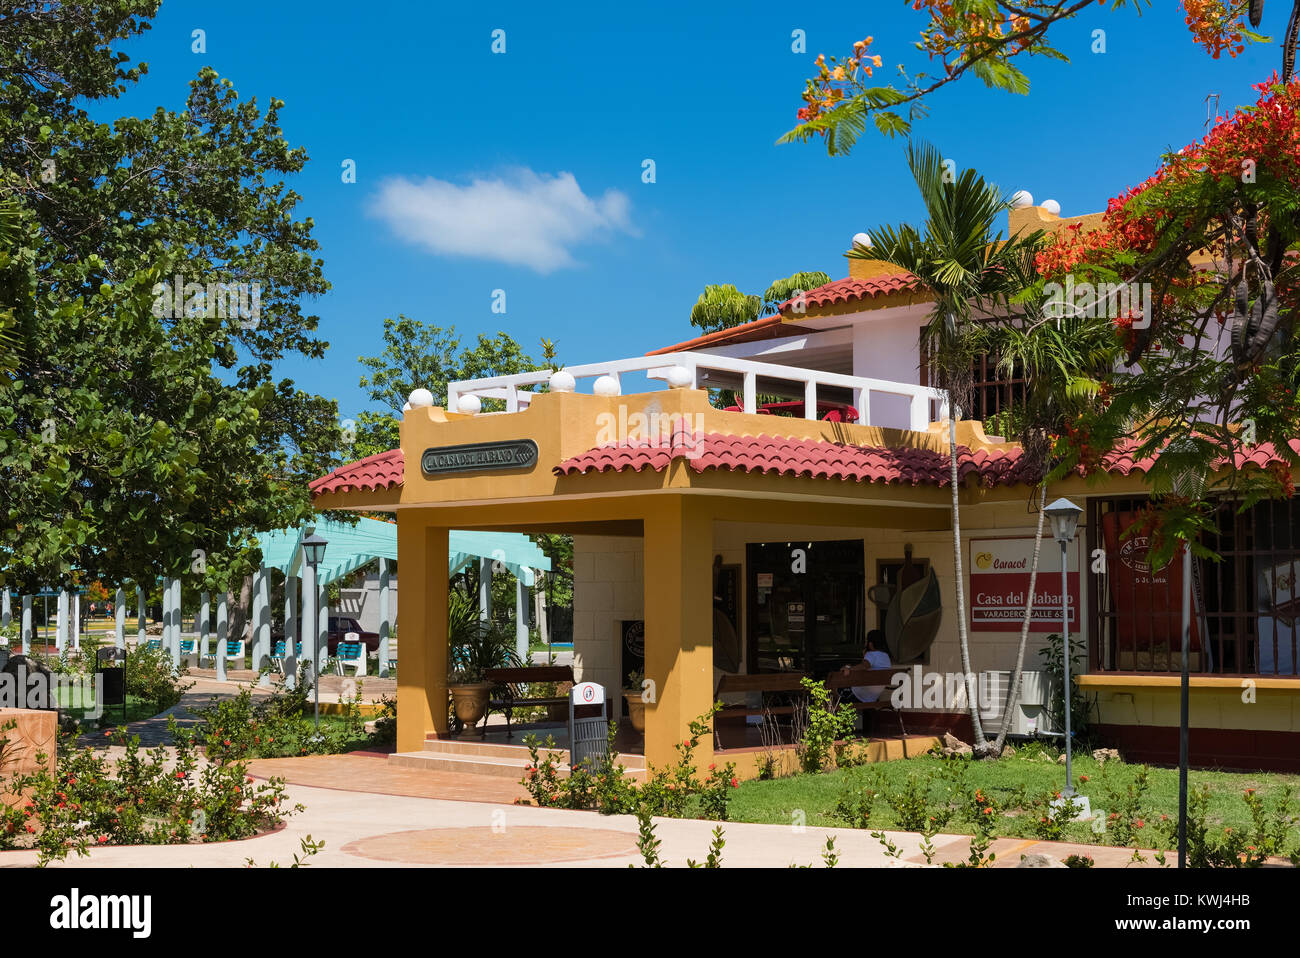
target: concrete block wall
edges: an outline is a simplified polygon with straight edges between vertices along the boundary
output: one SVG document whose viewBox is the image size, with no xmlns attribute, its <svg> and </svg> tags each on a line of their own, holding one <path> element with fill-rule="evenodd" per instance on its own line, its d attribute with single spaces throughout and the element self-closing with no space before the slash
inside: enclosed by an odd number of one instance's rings
<svg viewBox="0 0 1300 958">
<path fill-rule="evenodd" d="M 579 681 L 595 681 L 616 695 L 622 684 L 620 621 L 644 619 L 643 544 L 639 537 L 626 537 L 574 535 L 574 672 Z"/>
</svg>

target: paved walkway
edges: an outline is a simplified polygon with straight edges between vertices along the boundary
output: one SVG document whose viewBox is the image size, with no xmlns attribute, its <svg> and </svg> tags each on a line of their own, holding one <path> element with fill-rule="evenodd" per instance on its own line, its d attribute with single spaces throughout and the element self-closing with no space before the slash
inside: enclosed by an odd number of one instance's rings
<svg viewBox="0 0 1300 958">
<path fill-rule="evenodd" d="M 253 761 L 254 776 L 285 776 L 290 800 L 306 808 L 275 833 L 244 841 L 206 845 L 101 848 L 57 867 L 242 867 L 250 858 L 259 866 L 291 864 L 305 837 L 326 841 L 325 849 L 309 860 L 313 866 L 337 867 L 398 866 L 530 866 L 621 867 L 639 863 L 636 818 L 512 805 L 522 792 L 513 782 L 484 776 L 391 767 L 382 756 L 351 755 Z M 888 831 L 901 854 L 895 859 L 865 830 L 724 822 L 723 866 L 787 867 L 791 865 L 821 865 L 827 836 L 834 836 L 840 867 L 925 867 L 918 835 Z M 997 867 L 1017 867 L 1022 855 L 1041 853 L 1059 860 L 1072 853 L 1091 855 L 1099 867 L 1129 867 L 1132 850 L 1001 838 L 993 844 Z M 661 857 L 668 866 L 684 866 L 688 857 L 700 862 L 706 856 L 715 822 L 656 818 Z M 936 835 L 934 864 L 964 861 L 970 848 L 968 836 Z M 0 852 L 0 868 L 33 864 L 34 852 Z M 1156 865 L 1148 851 L 1146 866 Z"/>
</svg>

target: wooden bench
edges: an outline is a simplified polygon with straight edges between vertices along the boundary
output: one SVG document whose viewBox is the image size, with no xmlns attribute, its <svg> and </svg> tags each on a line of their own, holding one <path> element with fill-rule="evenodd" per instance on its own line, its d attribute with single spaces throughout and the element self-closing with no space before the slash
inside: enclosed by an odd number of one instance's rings
<svg viewBox="0 0 1300 958">
<path fill-rule="evenodd" d="M 894 713 L 898 721 L 900 732 L 903 737 L 907 736 L 901 711 L 893 707 L 891 696 L 894 676 L 900 671 L 896 668 L 876 669 L 867 668 L 865 665 L 853 666 L 847 674 L 839 671 L 833 673 L 826 679 L 826 687 L 834 693 L 833 701 L 837 704 L 845 704 L 860 712 L 888 710 Z M 883 690 L 876 701 L 862 702 L 856 699 L 851 690 L 854 686 L 861 687 L 883 686 Z"/>
<path fill-rule="evenodd" d="M 870 669 L 856 665 L 848 674 L 838 671 L 831 673 L 823 682 L 832 694 L 832 706 L 844 705 L 861 712 L 883 710 L 893 711 L 897 716 L 902 734 L 906 735 L 902 714 L 893 708 L 889 695 L 889 688 L 898 669 Z M 802 684 L 803 675 L 798 673 L 762 673 L 749 675 L 726 674 L 721 677 L 715 692 L 715 702 L 724 694 L 757 692 L 767 694 L 788 694 L 792 700 L 791 705 L 752 707 L 741 704 L 724 704 L 718 713 L 718 718 L 731 717 L 746 718 L 757 715 L 791 715 L 795 712 L 794 696 L 804 697 L 807 693 Z M 856 700 L 851 691 L 852 686 L 885 686 L 880 698 L 873 702 L 863 702 Z M 715 741 L 717 725 L 715 721 Z"/>
<path fill-rule="evenodd" d="M 576 682 L 571 666 L 534 666 L 529 667 L 487 669 L 484 674 L 485 680 L 495 686 L 489 699 L 488 712 L 499 711 L 505 713 L 507 724 L 507 739 L 512 737 L 511 723 L 513 710 L 520 707 L 544 705 L 548 706 L 568 704 L 568 696 L 536 697 L 521 696 L 519 686 L 545 682 Z"/>
</svg>

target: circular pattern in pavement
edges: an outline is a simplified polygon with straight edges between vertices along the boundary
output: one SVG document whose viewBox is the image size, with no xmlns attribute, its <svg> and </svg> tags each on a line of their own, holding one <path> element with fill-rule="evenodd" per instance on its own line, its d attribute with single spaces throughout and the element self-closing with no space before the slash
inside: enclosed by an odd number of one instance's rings
<svg viewBox="0 0 1300 958">
<path fill-rule="evenodd" d="M 593 828 L 519 826 L 473 826 L 404 831 L 365 837 L 346 844 L 341 850 L 346 854 L 375 860 L 427 865 L 524 865 L 567 862 L 632 855 L 637 853 L 635 836 L 626 832 Z"/>
</svg>

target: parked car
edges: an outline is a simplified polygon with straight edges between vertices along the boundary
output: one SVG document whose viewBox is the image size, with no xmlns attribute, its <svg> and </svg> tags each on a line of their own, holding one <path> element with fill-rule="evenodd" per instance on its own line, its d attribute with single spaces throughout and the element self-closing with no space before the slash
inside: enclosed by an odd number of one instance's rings
<svg viewBox="0 0 1300 958">
<path fill-rule="evenodd" d="M 379 648 L 380 637 L 377 632 L 365 631 L 353 617 L 331 615 L 328 619 L 327 653 L 332 656 L 337 654 L 337 644 L 350 632 L 356 632 L 366 647 L 368 653 L 377 652 Z M 272 637 L 273 642 L 283 641 L 284 637 L 283 629 L 273 630 Z M 301 637 L 301 620 L 298 620 L 297 634 Z"/>
</svg>

